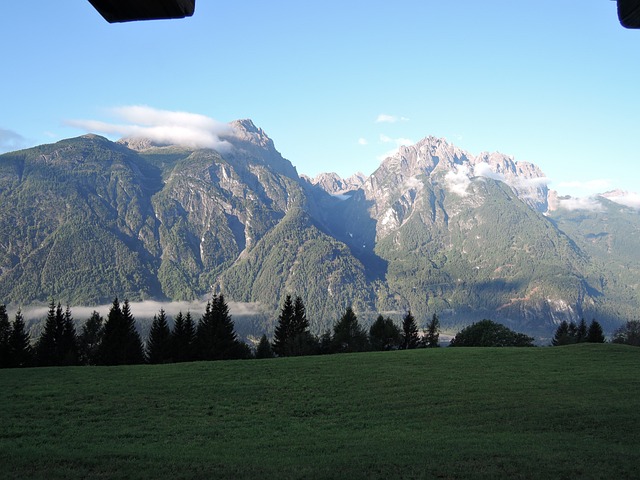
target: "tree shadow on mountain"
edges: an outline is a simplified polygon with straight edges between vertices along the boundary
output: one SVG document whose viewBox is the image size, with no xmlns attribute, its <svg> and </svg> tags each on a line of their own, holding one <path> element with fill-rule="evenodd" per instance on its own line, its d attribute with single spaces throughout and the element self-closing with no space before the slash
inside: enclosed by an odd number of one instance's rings
<svg viewBox="0 0 640 480">
<path fill-rule="evenodd" d="M 490 279 L 472 282 L 461 282 L 464 286 L 472 288 L 479 292 L 502 292 L 500 293 L 509 292 L 516 293 L 521 292 L 526 283 L 522 280 L 509 280 L 501 278 L 497 278 L 493 279 Z"/>
</svg>

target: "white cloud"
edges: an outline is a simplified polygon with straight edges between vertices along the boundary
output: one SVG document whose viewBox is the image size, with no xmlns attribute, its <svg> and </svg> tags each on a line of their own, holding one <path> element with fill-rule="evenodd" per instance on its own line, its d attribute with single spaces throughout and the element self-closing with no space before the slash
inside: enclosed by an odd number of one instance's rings
<svg viewBox="0 0 640 480">
<path fill-rule="evenodd" d="M 534 177 L 532 178 L 519 178 L 518 182 L 520 186 L 531 188 L 539 188 L 547 185 L 552 181 L 547 177 Z"/>
<path fill-rule="evenodd" d="M 485 162 L 482 162 L 475 165 L 473 173 L 476 176 L 480 176 L 489 178 L 500 181 L 505 183 L 517 191 L 517 194 L 523 198 L 528 198 L 533 199 L 538 198 L 538 194 L 536 190 L 549 184 L 550 180 L 546 177 L 534 177 L 530 178 L 515 176 L 508 177 L 499 172 L 495 172 L 492 168 L 491 165 Z"/>
<path fill-rule="evenodd" d="M 520 198 L 538 201 L 544 200 L 543 198 L 538 190 L 539 189 L 548 185 L 551 181 L 546 177 L 522 178 L 515 177 L 517 178 L 512 179 L 510 186 L 514 189 Z"/>
<path fill-rule="evenodd" d="M 383 143 L 392 143 L 396 144 L 397 147 L 405 145 L 404 146 L 412 145 L 416 142 L 414 142 L 410 139 L 401 137 L 397 138 L 392 138 L 386 135 L 382 134 L 380 134 L 380 141 Z"/>
<path fill-rule="evenodd" d="M 138 319 L 151 318 L 159 313 L 160 309 L 163 308 L 169 317 L 174 318 L 180 311 L 184 314 L 190 311 L 196 323 L 205 309 L 206 301 L 184 301 L 170 302 L 144 301 L 142 302 L 131 302 L 130 306 L 133 316 Z M 85 306 L 71 306 L 71 312 L 74 319 L 83 322 L 90 317 L 93 311 L 97 311 L 106 319 L 112 304 L 102 305 L 89 307 Z M 258 315 L 264 312 L 260 303 L 250 303 L 228 302 L 229 309 L 232 316 L 245 316 Z M 26 319 L 37 319 L 46 317 L 48 311 L 48 307 L 44 306 L 42 307 L 30 307 L 23 309 L 22 313 Z"/>
<path fill-rule="evenodd" d="M 331 196 L 339 200 L 344 201 L 345 201 L 351 198 L 352 194 L 331 194 Z"/>
<path fill-rule="evenodd" d="M 471 182 L 469 175 L 469 168 L 465 165 L 461 165 L 456 171 L 450 170 L 444 177 L 446 185 L 451 192 L 463 197 L 467 196 L 469 193 L 467 189 Z"/>
<path fill-rule="evenodd" d="M 364 146 L 368 145 L 368 141 L 364 138 L 359 138 L 358 140 L 358 144 L 362 146 Z"/>
<path fill-rule="evenodd" d="M 110 135 L 118 135 L 122 137 L 143 137 L 162 144 L 173 144 L 184 145 L 196 148 L 211 148 L 221 151 L 229 150 L 230 144 L 226 141 L 219 138 L 234 133 L 231 126 L 203 115 L 185 112 L 162 110 L 146 106 L 133 106 L 114 107 L 108 111 L 116 118 L 125 122 L 123 123 L 112 123 L 96 120 L 69 120 L 65 123 L 89 132 Z"/>
<path fill-rule="evenodd" d="M 620 192 L 618 191 L 613 194 L 602 195 L 606 198 L 612 201 L 621 205 L 640 210 L 640 194 L 633 192 Z"/>
<path fill-rule="evenodd" d="M 15 150 L 26 147 L 26 139 L 22 136 L 14 131 L 0 128 L 0 152 L 3 152 Z"/>
<path fill-rule="evenodd" d="M 419 189 L 423 187 L 424 185 L 422 181 L 416 177 L 415 176 L 413 177 L 409 177 L 409 178 L 405 180 L 405 187 L 406 187 L 410 189 Z"/>
<path fill-rule="evenodd" d="M 591 196 L 587 196 L 583 197 L 565 197 L 567 198 L 559 197 L 557 200 L 557 208 L 560 208 L 571 211 L 576 210 L 601 211 L 603 210 L 603 206 L 597 199 Z"/>
<path fill-rule="evenodd" d="M 498 172 L 494 172 L 489 164 L 485 162 L 482 162 L 475 165 L 473 173 L 476 176 L 481 176 L 501 181 L 507 183 L 504 175 Z"/>
<path fill-rule="evenodd" d="M 377 118 L 376 119 L 376 123 L 396 123 L 400 121 L 404 122 L 409 120 L 408 118 L 394 115 L 383 114 L 379 114 Z"/>
</svg>

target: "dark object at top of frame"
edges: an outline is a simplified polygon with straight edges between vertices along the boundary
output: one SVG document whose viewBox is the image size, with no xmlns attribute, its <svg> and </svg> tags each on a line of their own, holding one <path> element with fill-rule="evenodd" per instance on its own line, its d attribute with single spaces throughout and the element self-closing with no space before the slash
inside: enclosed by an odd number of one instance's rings
<svg viewBox="0 0 640 480">
<path fill-rule="evenodd" d="M 109 23 L 145 20 L 182 18 L 192 16 L 195 9 L 195 0 L 88 0 Z M 624 28 L 635 29 L 640 29 L 640 0 L 617 0 L 618 19 Z"/>
<path fill-rule="evenodd" d="M 195 7 L 195 0 L 88 0 L 94 7 L 109 23 L 124 22 L 142 20 L 148 20 L 182 18 L 193 15 Z"/>
<path fill-rule="evenodd" d="M 640 29 L 640 0 L 617 0 L 618 16 L 620 22 L 625 28 L 634 29 Z"/>
</svg>

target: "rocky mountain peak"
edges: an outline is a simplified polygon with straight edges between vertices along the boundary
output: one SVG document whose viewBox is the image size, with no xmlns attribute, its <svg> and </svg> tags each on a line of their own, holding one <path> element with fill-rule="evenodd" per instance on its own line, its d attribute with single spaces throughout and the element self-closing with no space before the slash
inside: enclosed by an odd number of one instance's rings
<svg viewBox="0 0 640 480">
<path fill-rule="evenodd" d="M 322 173 L 313 178 L 311 178 L 304 176 L 308 182 L 321 188 L 328 193 L 334 195 L 341 195 L 361 188 L 366 179 L 365 175 L 359 172 L 345 179 L 341 178 L 337 173 L 333 172 Z"/>
<path fill-rule="evenodd" d="M 605 198 L 617 204 L 631 208 L 637 211 L 640 211 L 640 194 L 623 190 L 617 189 L 616 190 L 612 190 L 599 195 L 600 197 Z"/>
<path fill-rule="evenodd" d="M 82 135 L 78 138 L 81 138 L 91 140 L 96 140 L 104 141 L 108 140 L 104 137 L 103 136 L 91 133 L 89 133 L 87 134 Z"/>
<path fill-rule="evenodd" d="M 240 119 L 230 122 L 230 125 L 235 129 L 243 130 L 250 133 L 264 133 L 262 129 L 257 127 L 252 120 L 247 118 L 248 119 Z"/>
<path fill-rule="evenodd" d="M 474 167 L 485 164 L 491 168 L 491 171 L 506 178 L 517 177 L 533 178 L 544 177 L 544 174 L 540 168 L 534 164 L 528 162 L 516 161 L 513 156 L 500 153 L 500 152 L 483 152 L 471 159 L 471 163 Z"/>
<path fill-rule="evenodd" d="M 541 169 L 537 166 L 528 162 L 515 161 L 513 156 L 495 152 L 483 152 L 470 161 L 470 173 L 477 177 L 486 177 L 501 181 L 507 184 L 520 199 L 539 212 L 545 212 L 548 208 L 548 202 L 549 190 L 547 186 L 547 178 Z"/>
<path fill-rule="evenodd" d="M 232 147 L 229 152 L 224 154 L 224 158 L 246 165 L 262 165 L 267 166 L 274 171 L 294 179 L 298 178 L 297 171 L 290 161 L 284 158 L 276 149 L 273 141 L 262 128 L 257 127 L 251 119 L 241 119 L 230 122 L 232 133 L 220 136 L 221 141 L 227 141 Z"/>
<path fill-rule="evenodd" d="M 485 152 L 475 156 L 450 143 L 446 139 L 428 136 L 413 145 L 400 147 L 396 153 L 384 160 L 378 169 L 367 182 L 370 196 L 374 196 L 377 189 L 388 190 L 391 185 L 414 187 L 416 178 L 422 176 L 430 179 L 441 178 L 447 179 L 454 175 L 458 192 L 462 181 L 468 183 L 473 177 L 486 177 L 501 181 L 509 185 L 516 195 L 532 207 L 541 212 L 546 211 L 548 190 L 544 173 L 535 165 L 527 162 L 518 162 L 511 156 L 496 152 L 491 153 Z"/>
<path fill-rule="evenodd" d="M 271 138 L 265 133 L 263 129 L 256 126 L 251 119 L 241 119 L 230 122 L 233 133 L 227 139 L 233 143 L 233 137 L 244 143 L 249 143 L 261 148 L 265 148 L 269 150 L 275 150 L 274 144 Z"/>
<path fill-rule="evenodd" d="M 160 144 L 148 138 L 142 137 L 126 137 L 117 141 L 117 143 L 125 146 L 130 149 L 138 152 L 161 146 Z"/>
<path fill-rule="evenodd" d="M 449 170 L 452 166 L 461 164 L 468 160 L 468 154 L 443 138 L 428 136 L 413 145 L 407 146 L 401 146 L 395 154 L 384 160 L 380 167 L 396 173 L 404 177 L 410 177 L 422 174 L 429 175 L 436 170 Z"/>
</svg>

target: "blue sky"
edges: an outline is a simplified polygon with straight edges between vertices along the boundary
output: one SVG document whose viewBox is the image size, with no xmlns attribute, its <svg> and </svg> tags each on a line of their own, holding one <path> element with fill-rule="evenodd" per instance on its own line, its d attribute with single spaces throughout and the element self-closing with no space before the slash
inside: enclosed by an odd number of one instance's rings
<svg viewBox="0 0 640 480">
<path fill-rule="evenodd" d="M 429 135 L 443 137 L 474 154 L 497 150 L 540 166 L 561 194 L 583 195 L 618 188 L 640 192 L 640 31 L 628 31 L 618 24 L 615 2 L 608 0 L 541 0 L 534 2 L 498 0 L 297 1 L 246 0 L 242 2 L 197 1 L 195 16 L 181 20 L 109 24 L 84 0 L 25 0 L 3 3 L 0 9 L 0 152 L 84 134 L 82 119 L 114 124 L 132 120 L 116 114 L 138 104 L 160 110 L 190 112 L 224 122 L 249 117 L 272 137 L 279 151 L 302 172 L 312 176 L 323 171 L 335 171 L 344 177 L 358 171 L 369 175 L 397 142 L 418 140 Z M 120 135 L 103 131 L 111 139 Z"/>
</svg>

